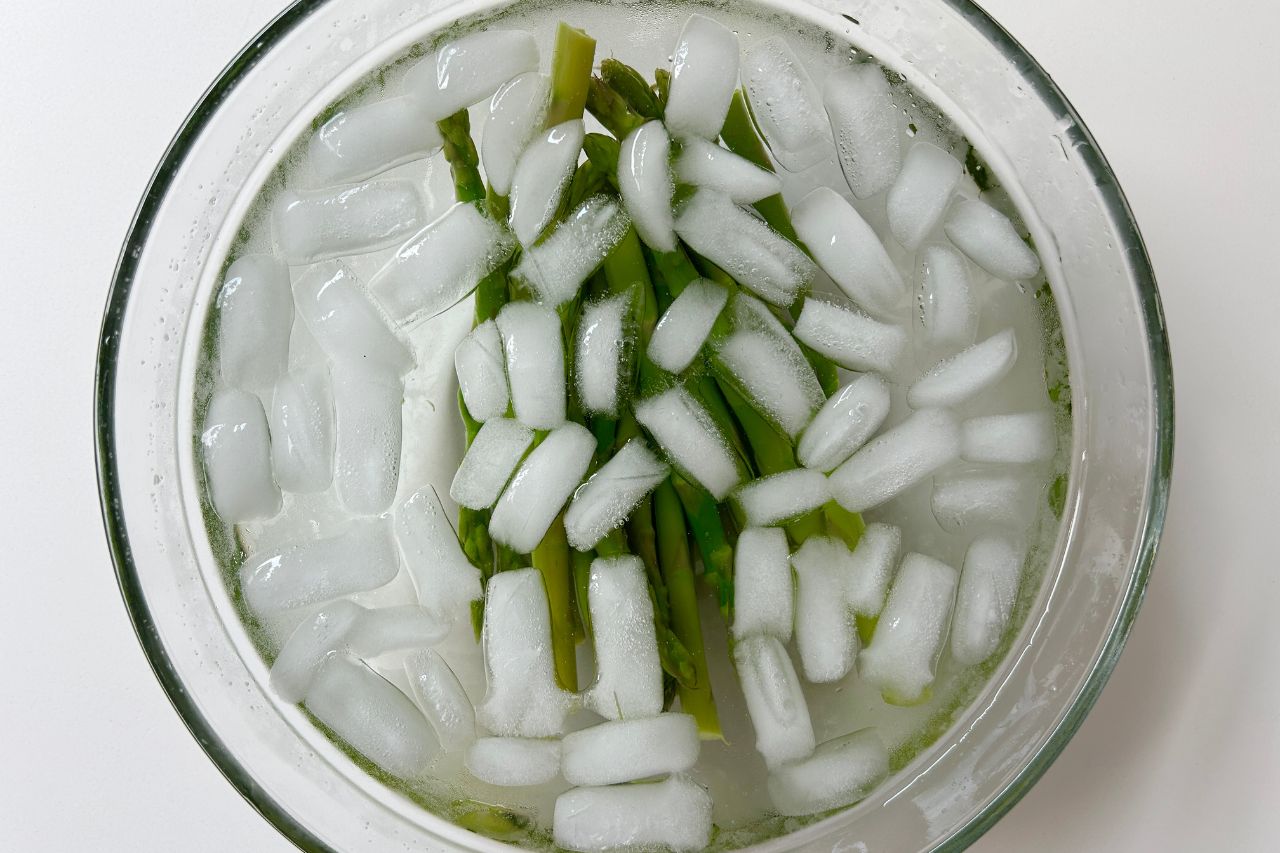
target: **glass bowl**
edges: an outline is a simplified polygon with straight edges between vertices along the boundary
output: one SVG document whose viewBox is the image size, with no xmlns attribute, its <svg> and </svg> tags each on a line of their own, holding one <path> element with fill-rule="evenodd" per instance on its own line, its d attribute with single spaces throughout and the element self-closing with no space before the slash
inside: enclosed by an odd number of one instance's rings
<svg viewBox="0 0 1280 853">
<path fill-rule="evenodd" d="M 1014 197 L 1041 251 L 1060 312 L 1070 365 L 1074 409 L 1071 471 L 1061 529 L 1038 596 L 1010 653 L 953 728 L 861 804 L 757 847 L 762 851 L 963 849 L 1011 808 L 1059 754 L 1094 703 L 1114 666 L 1139 607 L 1164 519 L 1172 456 L 1173 412 L 1171 365 L 1157 290 L 1141 237 L 1114 175 L 1079 118 L 1042 68 L 997 24 L 969 0 L 764 0 L 760 3 L 820 25 L 874 54 L 952 116 Z M 372 67 L 457 18 L 508 5 L 494 0 L 300 0 L 275 20 L 234 59 L 193 110 L 167 151 L 143 197 L 116 270 L 103 322 L 97 374 L 96 432 L 103 513 L 123 597 L 156 674 L 197 740 L 248 801 L 289 838 L 304 849 L 503 850 L 507 845 L 472 834 L 426 812 L 364 773 L 291 707 L 266 690 L 266 667 L 236 617 L 205 534 L 197 496 L 192 400 L 201 336 L 221 262 L 250 197 L 312 115 Z"/>
</svg>

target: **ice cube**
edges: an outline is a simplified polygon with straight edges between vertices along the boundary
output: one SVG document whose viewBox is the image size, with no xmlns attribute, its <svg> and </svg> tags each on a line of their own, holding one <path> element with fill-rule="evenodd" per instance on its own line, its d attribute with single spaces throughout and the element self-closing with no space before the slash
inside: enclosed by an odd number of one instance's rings
<svg viewBox="0 0 1280 853">
<path fill-rule="evenodd" d="M 307 709 L 326 726 L 368 760 L 393 775 L 408 779 L 422 778 L 439 753 L 440 747 L 430 725 L 410 700 L 393 685 L 361 663 L 338 655 L 328 661 L 317 675 L 306 699 Z"/>
<path fill-rule="evenodd" d="M 814 165 L 829 155 L 831 138 L 820 92 L 785 39 L 780 36 L 771 36 L 755 43 L 744 50 L 742 60 L 742 78 L 752 114 L 775 160 L 788 171 L 797 172 Z"/>
<path fill-rule="evenodd" d="M 396 244 L 426 224 L 426 211 L 418 189 L 411 180 L 387 179 L 342 186 L 304 193 L 285 188 L 277 197 L 273 212 L 273 228 L 276 241 L 286 261 L 295 266 L 387 248 Z"/>
<path fill-rule="evenodd" d="M 555 740 L 513 737 L 482 737 L 473 742 L 468 749 L 465 761 L 467 769 L 474 777 L 487 784 L 506 787 L 521 787 L 545 784 L 556 778 L 560 771 L 561 743 Z"/>
<path fill-rule="evenodd" d="M 710 334 L 716 320 L 725 307 L 729 292 L 720 285 L 705 279 L 699 279 L 689 284 L 672 303 L 659 320 L 651 336 L 647 350 L 648 358 L 661 368 L 672 373 L 679 373 L 691 364 Z"/>
<path fill-rule="evenodd" d="M 1023 240 L 1008 217 L 983 202 L 971 198 L 959 202 L 949 214 L 944 224 L 945 234 L 964 254 L 993 276 L 1008 280 L 1027 279 L 1036 275 L 1040 268 L 1040 261 L 1036 254 Z"/>
<path fill-rule="evenodd" d="M 904 327 L 880 322 L 860 312 L 815 298 L 806 299 L 793 331 L 795 338 L 842 367 L 853 370 L 889 373 L 895 369 L 906 348 L 907 335 Z"/>
<path fill-rule="evenodd" d="M 451 618 L 418 605 L 403 605 L 368 609 L 358 618 L 348 634 L 348 646 L 354 654 L 364 659 L 370 659 L 389 652 L 435 646 L 446 637 L 451 627 Z"/>
<path fill-rule="evenodd" d="M 289 635 L 272 664 L 270 672 L 270 684 L 282 700 L 290 704 L 303 701 L 317 672 L 328 657 L 345 649 L 348 634 L 365 609 L 349 601 L 339 600 L 326 605 L 304 621 Z"/>
<path fill-rule="evenodd" d="M 779 638 L 768 635 L 754 635 L 737 642 L 734 649 L 734 661 L 756 737 L 756 747 L 771 770 L 811 755 L 815 746 L 815 737 L 806 701 L 792 663 Z"/>
<path fill-rule="evenodd" d="M 574 704 L 574 697 L 556 684 L 547 598 L 541 575 L 536 569 L 526 568 L 495 573 L 488 582 L 482 634 L 483 650 L 487 676 L 487 694 L 477 709 L 477 722 L 495 734 L 512 737 L 548 737 L 563 734 L 566 718 Z"/>
<path fill-rule="evenodd" d="M 838 389 L 828 400 L 801 435 L 797 448 L 797 457 L 804 466 L 823 472 L 831 472 L 859 449 L 883 424 L 890 410 L 890 395 L 887 383 L 877 375 L 868 373 L 860 376 Z"/>
<path fill-rule="evenodd" d="M 815 683 L 836 682 L 845 677 L 854 666 L 859 644 L 854 617 L 845 593 L 851 558 L 847 547 L 840 540 L 826 537 L 810 537 L 791 558 L 797 581 L 795 615 L 796 642 L 806 680 Z"/>
<path fill-rule="evenodd" d="M 889 191 L 886 203 L 890 230 L 897 241 L 906 249 L 914 251 L 941 220 L 952 192 L 959 181 L 963 168 L 955 157 L 930 143 L 917 141 L 908 150 L 900 172 Z"/>
<path fill-rule="evenodd" d="M 1017 344 L 1014 330 L 1010 328 L 997 333 L 986 339 L 935 365 L 908 389 L 907 400 L 910 406 L 917 409 L 929 407 L 956 406 L 980 394 L 995 385 L 1009 372 L 1017 359 Z"/>
<path fill-rule="evenodd" d="M 793 627 L 793 583 L 786 535 L 781 529 L 748 527 L 740 533 L 734 557 L 735 599 L 734 604 L 733 637 L 738 640 L 758 634 L 774 636 L 786 643 L 791 639 Z"/>
<path fill-rule="evenodd" d="M 435 732 L 444 752 L 455 752 L 466 748 L 476 737 L 475 712 L 471 702 L 454 672 L 436 651 L 424 648 L 407 657 L 404 662 L 404 669 L 414 698 Z"/>
<path fill-rule="evenodd" d="M 582 119 L 574 119 L 554 126 L 533 139 L 519 156 L 512 180 L 510 194 L 510 227 L 522 245 L 529 246 L 535 243 L 553 219 L 568 188 L 580 156 L 585 132 Z"/>
<path fill-rule="evenodd" d="M 935 478 L 931 504 L 934 516 L 944 529 L 954 532 L 959 532 L 975 525 L 993 525 L 1020 531 L 1031 524 L 1043 503 L 1038 483 L 1023 474 L 978 468 L 953 471 Z"/>
<path fill-rule="evenodd" d="M 979 664 L 995 653 L 1006 630 L 1017 594 L 1026 553 L 1026 548 L 1006 538 L 995 536 L 981 536 L 971 543 L 966 553 L 960 577 L 951 632 L 951 651 L 954 658 L 963 665 Z"/>
<path fill-rule="evenodd" d="M 780 306 L 789 306 L 803 288 L 812 282 L 816 272 L 813 262 L 793 243 L 780 235 L 763 222 L 736 205 L 724 194 L 709 189 L 700 189 L 678 209 L 675 225 L 676 232 L 692 249 L 720 267 L 743 286 L 767 301 Z"/>
<path fill-rule="evenodd" d="M 623 524 L 643 498 L 659 485 L 670 474 L 670 467 L 657 457 L 642 438 L 637 437 L 630 440 L 576 491 L 564 520 L 569 543 L 576 549 L 583 551 L 591 549 L 605 536 Z"/>
<path fill-rule="evenodd" d="M 935 667 L 949 628 L 958 578 L 955 570 L 941 561 L 916 553 L 909 553 L 904 558 L 869 646 L 862 651 L 859 660 L 859 672 L 863 679 L 879 688 L 886 700 L 892 704 L 914 704 L 928 698 L 929 687 L 934 679 Z"/>
<path fill-rule="evenodd" d="M 717 343 L 715 359 L 730 375 L 754 406 L 792 439 L 801 433 L 824 403 L 825 397 L 812 367 L 799 352 L 779 345 L 778 339 L 766 333 L 744 329 Z"/>
<path fill-rule="evenodd" d="M 463 400 L 471 417 L 482 423 L 506 414 L 510 401 L 501 336 L 496 323 L 490 319 L 476 326 L 459 344 L 454 352 L 454 363 Z"/>
<path fill-rule="evenodd" d="M 419 100 L 429 118 L 438 121 L 489 98 L 504 82 L 523 73 L 537 70 L 540 55 L 533 33 L 517 30 L 485 29 L 444 43 L 435 53 L 411 68 L 403 78 L 404 91 Z"/>
<path fill-rule="evenodd" d="M 389 508 L 397 491 L 402 443 L 402 416 L 403 386 L 398 377 L 377 366 L 335 363 L 332 367 L 334 405 L 336 413 L 334 478 L 342 505 L 353 513 L 378 514 Z"/>
<path fill-rule="evenodd" d="M 715 140 L 720 134 L 732 96 L 738 85 L 739 45 L 736 34 L 718 22 L 699 14 L 691 14 L 684 25 L 672 56 L 672 75 L 664 119 L 671 133 L 678 137 L 699 137 Z"/>
<path fill-rule="evenodd" d="M 501 336 L 514 413 L 520 422 L 534 429 L 552 429 L 565 421 L 566 403 L 564 352 L 560 319 L 552 307 L 526 302 L 511 302 L 503 307 L 497 316 L 497 326 Z"/>
<path fill-rule="evenodd" d="M 857 198 L 865 199 L 887 189 L 898 176 L 902 164 L 899 126 L 902 114 L 896 108 L 883 70 L 876 63 L 862 63 L 834 71 L 827 77 L 823 93 L 824 104 L 834 138 L 840 164 L 847 184 Z"/>
<path fill-rule="evenodd" d="M 559 224 L 541 243 L 526 250 L 512 275 L 531 289 L 540 302 L 552 308 L 558 307 L 576 296 L 582 284 L 621 241 L 631 226 L 631 218 L 616 200 L 604 195 L 596 195 L 586 200 L 564 221 Z"/>
<path fill-rule="evenodd" d="M 620 194 L 640 237 L 647 245 L 659 252 L 672 252 L 676 247 L 672 208 L 673 183 L 670 166 L 670 138 L 662 122 L 655 120 L 641 125 L 626 136 L 621 145 L 617 175 Z"/>
<path fill-rule="evenodd" d="M 375 589 L 390 582 L 397 575 L 399 563 L 387 523 L 383 519 L 353 520 L 342 532 L 330 537 L 290 544 L 280 549 L 259 551 L 249 555 L 238 570 L 241 591 L 247 604 L 258 615 L 334 600 L 353 593 Z"/>
<path fill-rule="evenodd" d="M 578 423 L 568 422 L 554 429 L 528 456 L 520 466 L 494 507 L 489 526 L 490 537 L 519 553 L 527 554 L 532 552 L 582 480 L 593 457 L 597 443 L 591 432 Z"/>
<path fill-rule="evenodd" d="M 253 254 L 240 256 L 228 267 L 216 300 L 218 312 L 218 357 L 223 380 L 234 387 L 257 392 L 270 387 L 287 368 L 290 333 L 294 317 L 294 307 L 288 269 L 282 260 L 271 254 Z"/>
<path fill-rule="evenodd" d="M 298 316 L 324 352 L 333 362 L 359 362 L 382 365 L 402 374 L 413 367 L 413 357 L 410 348 L 393 331 L 389 321 L 371 299 L 350 269 L 343 263 L 335 261 L 320 264 L 306 271 L 294 285 Z"/>
<path fill-rule="evenodd" d="M 829 188 L 819 187 L 806 195 L 792 211 L 792 221 L 799 237 L 813 254 L 818 263 L 848 297 L 870 314 L 883 320 L 899 318 L 903 315 L 907 300 L 906 288 L 897 267 L 890 258 L 875 231 L 845 199 Z"/>
<path fill-rule="evenodd" d="M 735 492 L 734 497 L 743 511 L 748 524 L 758 527 L 785 524 L 818 508 L 830 500 L 826 479 L 822 472 L 803 468 L 784 471 L 748 482 Z"/>
<path fill-rule="evenodd" d="M 454 204 L 441 216 L 410 237 L 374 276 L 370 283 L 371 290 L 391 316 L 402 323 L 433 317 L 451 307 L 472 292 L 481 280 L 509 258 L 516 247 L 515 239 L 503 226 L 483 213 L 477 204 Z"/>
<path fill-rule="evenodd" d="M 314 133 L 308 147 L 309 161 L 317 179 L 326 184 L 360 181 L 402 164 L 429 156 L 440 149 L 443 141 L 434 120 L 416 98 L 396 97 L 339 110 Z"/>
<path fill-rule="evenodd" d="M 661 775 L 683 772 L 692 768 L 698 759 L 700 744 L 696 722 L 692 716 L 681 713 L 665 713 L 645 719 L 629 719 L 607 722 L 566 735 L 562 743 L 561 772 L 565 780 L 572 785 L 595 786 L 631 782 Z"/>
<path fill-rule="evenodd" d="M 674 172 L 682 183 L 713 190 L 725 194 L 736 204 L 751 204 L 781 192 L 781 182 L 776 174 L 717 144 L 697 137 L 687 137 L 681 144 L 679 153 L 673 163 Z"/>
<path fill-rule="evenodd" d="M 582 408 L 588 413 L 618 417 L 628 352 L 629 322 L 634 299 L 629 291 L 617 295 L 592 302 L 583 308 L 578 322 L 577 339 L 574 351 L 576 388 Z"/>
<path fill-rule="evenodd" d="M 334 449 L 334 413 L 328 366 L 321 365 L 283 376 L 275 385 L 270 420 L 272 462 L 276 480 L 282 488 L 294 492 L 316 492 L 326 490 L 332 481 Z"/>
<path fill-rule="evenodd" d="M 876 616 L 881 612 L 902 548 L 903 535 L 900 527 L 877 522 L 867 524 L 851 555 L 849 570 L 846 577 L 846 599 L 857 614 L 865 616 Z"/>
<path fill-rule="evenodd" d="M 964 260 L 954 249 L 936 244 L 923 247 L 919 255 L 916 290 L 917 310 L 913 318 L 917 337 L 917 350 L 924 358 L 934 360 L 954 353 L 974 343 L 978 325 L 978 309 Z"/>
<path fill-rule="evenodd" d="M 663 705 L 663 675 L 658 655 L 654 623 L 654 613 L 643 565 L 639 557 L 627 556 L 593 559 L 589 573 L 588 601 L 594 634 L 597 680 L 585 693 L 586 706 L 608 719 L 625 719 L 649 717 L 661 712 Z"/>
<path fill-rule="evenodd" d="M 450 497 L 459 505 L 478 510 L 492 507 L 534 439 L 533 431 L 516 421 L 497 417 L 486 422 L 480 429 L 455 473 L 450 489 Z"/>
<path fill-rule="evenodd" d="M 497 89 L 490 102 L 481 137 L 481 161 L 490 185 L 498 195 L 509 195 L 512 179 L 519 157 L 544 123 L 550 92 L 550 79 L 534 70 L 515 77 Z"/>
<path fill-rule="evenodd" d="M 210 496 L 214 508 L 223 520 L 232 524 L 259 518 L 270 518 L 280 511 L 281 495 L 272 475 L 269 428 L 261 403 L 256 396 L 236 389 L 220 389 L 212 395 L 205 415 L 201 440 Z"/>
<path fill-rule="evenodd" d="M 662 448 L 674 465 L 710 492 L 719 502 L 742 480 L 741 471 L 727 440 L 705 409 L 681 386 L 677 386 L 639 402 L 634 408 L 635 417 Z"/>
<path fill-rule="evenodd" d="M 897 496 L 958 457 L 960 440 L 958 422 L 949 411 L 941 409 L 922 409 L 871 441 L 833 472 L 828 480 L 832 495 L 843 508 L 852 512 L 861 512 L 879 505 Z"/>
<path fill-rule="evenodd" d="M 467 612 L 471 601 L 482 598 L 480 571 L 468 561 L 435 490 L 428 486 L 420 489 L 402 502 L 395 512 L 395 531 L 398 544 L 416 589 L 419 603 L 440 613 Z"/>
<path fill-rule="evenodd" d="M 1053 415 L 1045 410 L 1020 413 L 970 418 L 961 424 L 961 457 L 969 462 L 1016 463 L 1042 462 L 1052 458 L 1056 451 L 1057 439 Z"/>
<path fill-rule="evenodd" d="M 889 755 L 874 729 L 867 728 L 819 745 L 811 757 L 782 767 L 770 774 L 768 785 L 771 800 L 778 813 L 787 816 L 798 816 L 818 813 L 849 805 L 865 797 L 889 773 Z"/>
<path fill-rule="evenodd" d="M 576 788 L 560 795 L 556 800 L 553 821 L 553 837 L 558 847 L 582 853 L 601 853 L 612 850 L 662 848 L 682 853 L 701 850 L 709 844 L 712 828 L 712 798 L 704 788 L 684 776 L 673 776 L 662 782 L 630 785 Z"/>
</svg>

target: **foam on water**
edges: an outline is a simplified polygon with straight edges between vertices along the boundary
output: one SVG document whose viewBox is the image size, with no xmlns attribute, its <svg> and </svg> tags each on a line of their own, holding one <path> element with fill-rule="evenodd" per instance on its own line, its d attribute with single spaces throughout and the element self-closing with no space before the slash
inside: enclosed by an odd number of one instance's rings
<svg viewBox="0 0 1280 853">
<path fill-rule="evenodd" d="M 665 713 L 643 719 L 628 719 L 607 722 L 566 735 L 563 740 L 561 756 L 561 773 L 568 783 L 580 786 L 597 786 L 630 782 L 667 774 L 683 772 L 693 768 L 701 749 L 696 722 L 692 716 L 680 713 Z"/>
<path fill-rule="evenodd" d="M 883 379 L 875 374 L 867 373 L 845 384 L 830 397 L 803 432 L 797 445 L 797 457 L 804 466 L 820 471 L 829 472 L 835 469 L 861 447 L 881 426 L 889 414 L 891 402 L 889 388 Z"/>
<path fill-rule="evenodd" d="M 683 183 L 723 193 L 736 204 L 751 204 L 781 192 L 782 183 L 776 174 L 715 143 L 696 137 L 688 137 L 681 142 L 680 149 L 672 165 L 676 176 Z"/>
<path fill-rule="evenodd" d="M 825 537 L 811 537 L 791 557 L 797 580 L 795 615 L 796 641 L 805 677 L 808 681 L 818 683 L 839 681 L 853 669 L 859 646 L 853 611 L 844 592 L 850 570 L 851 554 L 841 540 Z"/>
<path fill-rule="evenodd" d="M 632 131 L 621 143 L 617 177 L 620 194 L 640 237 L 645 244 L 657 251 L 670 252 L 675 250 L 674 218 L 671 205 L 674 185 L 669 164 L 671 143 L 663 122 L 655 120 L 646 123 Z"/>
<path fill-rule="evenodd" d="M 429 156 L 440 150 L 443 141 L 435 122 L 417 98 L 402 95 L 341 110 L 328 119 L 312 136 L 308 148 L 310 169 L 321 184 L 332 184 L 364 180 L 402 164 Z"/>
<path fill-rule="evenodd" d="M 741 532 L 734 554 L 734 605 L 733 636 L 739 640 L 755 635 L 772 635 L 785 643 L 791 639 L 793 627 L 793 583 L 786 535 L 781 529 L 749 527 Z"/>
</svg>

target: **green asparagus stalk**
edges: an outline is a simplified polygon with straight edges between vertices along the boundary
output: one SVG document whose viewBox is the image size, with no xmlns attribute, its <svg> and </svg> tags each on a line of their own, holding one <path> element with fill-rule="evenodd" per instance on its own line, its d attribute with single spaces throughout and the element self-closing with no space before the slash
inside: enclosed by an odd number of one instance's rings
<svg viewBox="0 0 1280 853">
<path fill-rule="evenodd" d="M 663 105 L 642 75 L 632 67 L 614 58 L 601 61 L 601 76 L 604 82 L 626 101 L 632 111 L 646 120 L 663 119 Z"/>
<path fill-rule="evenodd" d="M 586 109 L 612 134 L 619 140 L 623 140 L 630 132 L 644 123 L 645 118 L 633 110 L 624 98 L 613 89 L 599 76 L 591 78 L 586 100 Z"/>
<path fill-rule="evenodd" d="M 729 150 L 767 170 L 774 171 L 773 165 L 765 145 L 756 133 L 744 93 L 739 89 L 732 97 L 726 119 L 721 131 L 721 140 Z M 759 201 L 753 206 L 769 226 L 780 234 L 803 248 L 793 226 L 788 208 L 780 193 Z"/>
<path fill-rule="evenodd" d="M 552 644 L 557 681 L 564 690 L 576 692 L 578 688 L 576 660 L 576 633 L 573 629 L 573 615 L 575 611 L 575 591 L 573 583 L 570 550 L 561 514 L 555 520 L 531 556 L 532 565 L 541 573 L 546 591 L 551 618 Z"/>
<path fill-rule="evenodd" d="M 653 500 L 659 562 L 670 599 L 672 628 L 676 636 L 691 655 L 696 681 L 691 685 L 680 685 L 678 692 L 682 710 L 695 718 L 702 739 L 723 739 L 710 681 L 703 643 L 695 582 L 688 546 L 688 534 L 682 507 L 673 485 L 668 479 L 658 487 Z"/>
<path fill-rule="evenodd" d="M 659 68 L 655 70 L 655 77 L 654 92 L 664 112 L 669 99 L 671 79 L 671 73 L 665 68 Z"/>
<path fill-rule="evenodd" d="M 584 32 L 561 21 L 558 27 L 552 62 L 551 96 L 545 124 L 549 128 L 569 120 L 582 118 L 587 101 L 596 45 L 596 41 Z"/>
</svg>

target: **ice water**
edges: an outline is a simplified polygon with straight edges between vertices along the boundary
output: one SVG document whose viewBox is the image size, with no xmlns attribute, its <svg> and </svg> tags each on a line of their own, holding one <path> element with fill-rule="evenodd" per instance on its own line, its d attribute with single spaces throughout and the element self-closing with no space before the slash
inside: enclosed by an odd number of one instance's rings
<svg viewBox="0 0 1280 853">
<path fill-rule="evenodd" d="M 837 105 L 827 93 L 827 109 L 833 115 L 855 114 L 886 97 L 900 115 L 892 124 L 897 136 L 876 165 L 874 180 L 849 189 L 842 167 L 880 150 L 859 139 L 852 154 L 839 138 L 766 140 L 775 145 L 783 196 L 793 210 L 815 187 L 838 192 L 879 237 L 903 285 L 902 305 L 887 297 L 864 308 L 914 335 L 923 321 L 916 252 L 941 243 L 979 244 L 988 231 L 1003 241 L 967 264 L 970 298 L 982 308 L 973 344 L 1010 331 L 1017 341 L 1017 361 L 980 398 L 953 406 L 958 423 L 981 426 L 981 418 L 1031 412 L 1036 425 L 1051 423 L 1057 442 L 1035 436 L 1035 451 L 1015 455 L 1015 464 L 1029 465 L 1038 516 L 1027 535 L 1028 561 L 999 650 L 979 664 L 963 665 L 944 649 L 927 701 L 908 707 L 893 706 L 854 670 L 831 684 L 799 679 L 818 745 L 873 726 L 888 752 L 891 772 L 946 734 L 998 665 L 1036 595 L 1058 527 L 1071 426 L 1065 356 L 1044 271 L 1014 282 L 988 270 L 1029 272 L 1002 219 L 994 225 L 986 209 L 948 211 L 939 208 L 938 184 L 956 180 L 954 194 L 980 199 L 1025 231 L 1017 211 L 950 120 L 897 74 L 873 78 L 861 102 Z M 334 231 L 343 269 L 357 284 L 330 297 L 361 303 L 339 337 L 296 321 L 288 334 L 287 366 L 291 374 L 326 364 L 326 354 L 345 347 L 376 355 L 379 400 L 399 393 L 404 445 L 374 500 L 363 501 L 361 515 L 379 515 L 394 529 L 396 511 L 416 492 L 433 491 L 450 520 L 458 509 L 448 496 L 465 449 L 463 426 L 457 415 L 456 347 L 471 330 L 472 299 L 404 327 L 367 287 L 396 256 L 399 245 L 425 224 L 438 220 L 454 206 L 453 187 L 447 162 L 439 152 L 425 158 L 397 157 L 395 166 L 367 179 L 414 195 L 420 211 L 396 194 L 386 215 L 396 221 L 367 236 L 347 226 L 336 213 L 321 224 Z M 796 828 L 815 817 L 782 817 L 770 799 L 767 763 L 752 746 L 757 741 L 727 639 L 730 629 L 704 589 L 701 610 L 712 682 L 725 741 L 703 741 L 696 764 L 673 785 L 690 780 L 710 792 L 717 832 L 712 847 L 731 850 Z M 429 773 L 414 779 L 399 778 L 369 763 L 353 749 L 369 739 L 368 731 L 338 742 L 363 768 L 427 809 L 476 830 L 531 848 L 550 847 L 556 798 L 571 787 L 562 777 L 538 784 L 497 788 L 467 770 L 467 750 L 447 747 L 432 760 Z M 495 19 L 467 22 L 531 33 L 543 57 L 537 69 L 546 74 L 557 21 L 591 32 L 598 41 L 596 60 L 613 55 L 648 75 L 667 66 L 692 4 L 519 3 Z M 340 535 L 354 520 L 339 482 L 317 492 L 283 492 L 283 509 L 228 526 L 212 511 L 205 513 L 216 552 L 226 556 L 225 576 L 236 601 L 242 601 L 236 552 L 264 557 Z M 702 11 L 736 33 L 743 48 L 782 38 L 818 107 L 832 75 L 847 73 L 851 63 L 876 59 L 809 25 L 780 18 L 747 2 Z M 337 169 L 330 150 L 313 145 L 310 133 L 286 142 L 286 153 L 241 227 L 228 259 L 272 252 L 282 197 L 315 201 Z M 959 571 L 973 538 L 990 532 L 946 527 L 937 520 L 931 501 L 935 477 L 928 475 L 865 512 L 866 521 L 902 529 L 902 551 L 923 553 Z M 468 612 L 453 614 L 453 629 L 434 647 L 431 670 L 458 696 L 459 689 L 479 708 L 486 693 L 486 671 Z M 873 413 L 883 433 L 911 415 L 906 391 L 945 359 L 930 345 L 897 346 L 894 358 L 878 366 L 890 386 L 887 416 Z M 368 681 L 373 673 L 411 697 L 421 690 L 421 651 L 390 651 L 362 662 L 346 661 L 329 677 L 329 686 Z M 240 605 L 247 632 L 269 664 L 295 628 L 316 618 L 320 603 L 263 615 Z M 399 96 L 405 72 L 419 59 L 403 57 L 343 94 L 313 125 L 350 110 Z M 363 608 L 408 607 L 423 604 L 406 557 L 392 581 L 348 597 Z M 322 247 L 295 246 L 289 274 L 297 294 L 299 282 L 331 281 L 337 268 Z M 222 386 L 218 351 L 212 344 L 205 353 L 208 380 L 197 391 L 197 413 Z M 689 460 L 712 466 L 714 489 L 726 498 L 736 475 L 724 460 Z M 1002 457 L 982 436 L 965 434 L 965 458 Z M 844 299 L 843 286 L 818 269 L 812 289 L 823 298 Z M 950 157 L 914 164 L 904 155 L 914 143 L 924 142 Z M 476 144 L 488 114 L 487 98 L 469 111 Z M 569 729 L 584 729 L 601 718 L 589 710 L 574 709 Z M 912 167 L 912 182 L 895 197 L 891 176 Z M 521 745 L 489 745 L 472 759 L 488 759 Z M 579 645 L 580 671 L 592 672 L 591 643 Z M 532 73 L 523 55 L 511 60 L 511 77 Z M 222 317 L 215 309 L 206 339 L 216 343 Z M 804 672 L 795 644 L 785 647 L 796 673 Z M 403 344 L 413 352 L 413 367 L 401 375 Z M 391 714 L 405 711 L 396 697 L 383 697 Z M 270 390 L 257 392 L 264 412 L 271 412 Z M 695 127 L 700 113 L 686 104 L 680 108 Z M 542 215 L 531 217 L 526 237 L 542 227 Z M 948 165 L 953 161 L 966 167 L 957 179 Z M 433 47 L 433 34 L 423 33 L 423 48 Z M 828 473 L 836 466 L 825 458 L 818 467 Z M 859 63 L 859 75 L 881 73 Z M 859 376 L 842 370 L 841 385 Z M 586 130 L 601 131 L 590 115 Z"/>
</svg>

